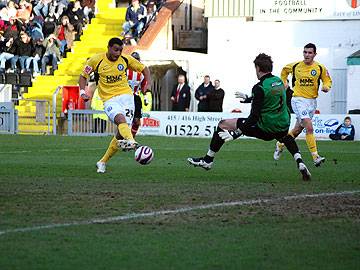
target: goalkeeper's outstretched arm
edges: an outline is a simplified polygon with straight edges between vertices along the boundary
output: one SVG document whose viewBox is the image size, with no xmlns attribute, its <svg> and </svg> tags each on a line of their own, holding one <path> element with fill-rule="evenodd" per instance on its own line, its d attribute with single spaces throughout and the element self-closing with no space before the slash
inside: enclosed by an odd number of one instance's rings
<svg viewBox="0 0 360 270">
<path fill-rule="evenodd" d="M 235 93 L 235 97 L 240 99 L 240 103 L 251 103 L 253 99 L 253 98 L 251 95 L 250 97 L 246 94 L 243 93 L 239 91 L 238 91 L 236 92 Z"/>
</svg>

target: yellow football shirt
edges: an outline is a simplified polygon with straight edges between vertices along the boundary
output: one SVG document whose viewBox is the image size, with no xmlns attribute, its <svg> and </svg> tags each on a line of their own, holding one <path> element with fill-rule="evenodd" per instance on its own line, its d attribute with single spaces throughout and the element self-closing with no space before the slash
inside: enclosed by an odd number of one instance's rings
<svg viewBox="0 0 360 270">
<path fill-rule="evenodd" d="M 115 96 L 126 94 L 132 94 L 132 91 L 128 83 L 128 77 L 127 79 L 126 69 L 130 69 L 136 71 L 141 72 L 144 70 L 145 66 L 141 63 L 132 57 L 128 55 L 123 55 L 119 57 L 117 61 L 114 62 L 109 60 L 106 55 L 106 53 L 101 53 L 93 56 L 89 58 L 81 74 L 84 77 L 88 79 L 91 73 L 97 69 L 99 76 L 98 86 L 99 96 L 104 102 Z M 125 57 L 127 61 L 124 59 Z"/>
<path fill-rule="evenodd" d="M 306 65 L 302 60 L 301 62 L 297 62 L 286 65 L 282 70 L 281 74 L 281 78 L 285 84 L 289 74 L 292 74 L 293 80 L 293 96 L 299 97 L 310 98 L 317 98 L 320 83 L 320 79 L 322 81 L 323 85 L 330 89 L 332 85 L 332 81 L 327 70 L 324 65 L 317 62 L 315 62 L 311 65 Z"/>
</svg>

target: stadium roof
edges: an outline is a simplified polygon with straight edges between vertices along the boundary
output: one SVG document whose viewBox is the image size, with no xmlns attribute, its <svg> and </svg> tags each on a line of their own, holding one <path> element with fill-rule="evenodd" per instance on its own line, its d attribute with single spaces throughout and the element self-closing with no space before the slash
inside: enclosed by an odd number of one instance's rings
<svg viewBox="0 0 360 270">
<path fill-rule="evenodd" d="M 350 65 L 360 65 L 360 50 L 357 51 L 350 55 L 347 59 L 347 64 Z"/>
</svg>

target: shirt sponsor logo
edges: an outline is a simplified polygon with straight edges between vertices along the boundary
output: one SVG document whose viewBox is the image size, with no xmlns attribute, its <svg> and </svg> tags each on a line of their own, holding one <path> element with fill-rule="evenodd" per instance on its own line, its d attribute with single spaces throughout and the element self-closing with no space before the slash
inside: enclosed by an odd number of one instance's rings
<svg viewBox="0 0 360 270">
<path fill-rule="evenodd" d="M 109 113 L 112 109 L 112 108 L 111 106 L 107 107 L 106 111 L 107 110 Z"/>
<path fill-rule="evenodd" d="M 310 78 L 303 78 L 299 80 L 300 84 L 300 86 L 313 86 L 314 84 L 314 80 Z"/>
<path fill-rule="evenodd" d="M 274 87 L 282 85 L 282 82 L 273 82 L 271 85 L 271 87 Z"/>
<path fill-rule="evenodd" d="M 121 64 L 120 63 L 117 67 L 119 71 L 123 71 L 124 70 L 124 66 Z"/>
<path fill-rule="evenodd" d="M 106 82 L 109 83 L 115 83 L 122 80 L 122 76 L 120 75 L 115 76 L 111 75 L 107 75 L 109 76 L 106 76 Z"/>
</svg>

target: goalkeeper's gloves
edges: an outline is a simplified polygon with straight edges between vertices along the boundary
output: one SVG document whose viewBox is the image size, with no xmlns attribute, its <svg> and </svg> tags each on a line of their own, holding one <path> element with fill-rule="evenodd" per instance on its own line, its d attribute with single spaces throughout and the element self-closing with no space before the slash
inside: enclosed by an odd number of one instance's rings
<svg viewBox="0 0 360 270">
<path fill-rule="evenodd" d="M 226 142 L 239 138 L 242 134 L 241 130 L 239 129 L 235 129 L 237 130 L 230 130 L 232 131 L 226 130 L 218 132 L 219 135 L 221 139 L 222 139 Z"/>
<path fill-rule="evenodd" d="M 240 103 L 251 103 L 252 99 L 253 98 L 248 96 L 248 95 L 238 91 L 236 92 L 235 93 L 235 97 L 240 99 Z"/>
</svg>

